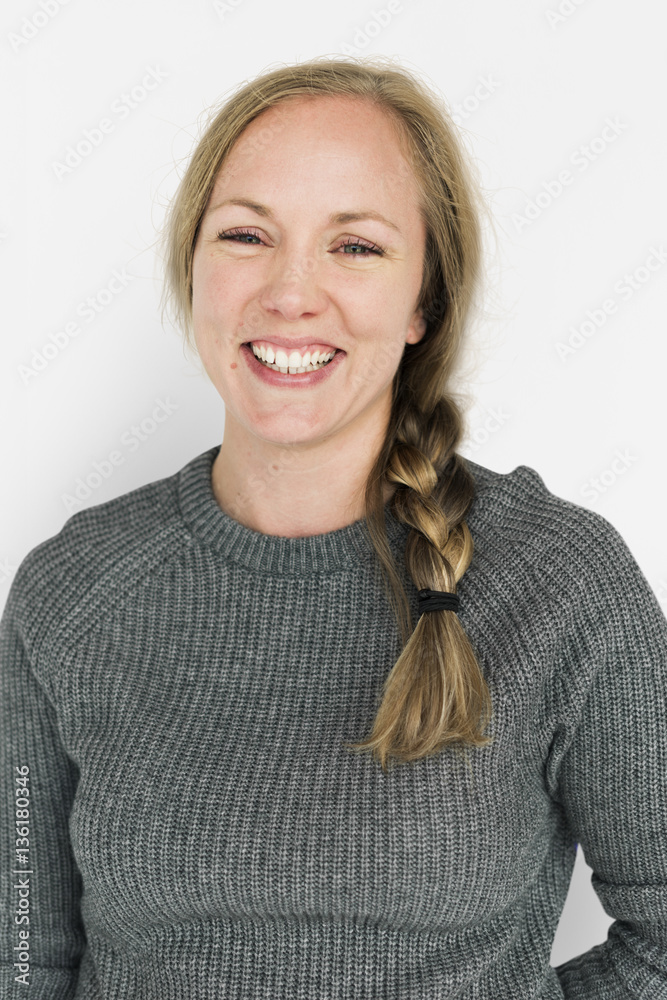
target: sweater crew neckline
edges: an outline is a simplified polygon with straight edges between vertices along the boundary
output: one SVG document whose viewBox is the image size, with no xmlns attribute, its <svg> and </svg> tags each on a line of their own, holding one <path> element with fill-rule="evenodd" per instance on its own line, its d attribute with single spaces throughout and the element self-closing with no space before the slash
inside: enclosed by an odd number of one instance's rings
<svg viewBox="0 0 667 1000">
<path fill-rule="evenodd" d="M 295 537 L 288 537 L 262 533 L 241 524 L 222 509 L 215 498 L 212 485 L 212 467 L 221 445 L 215 445 L 192 460 L 178 473 L 178 493 L 182 515 L 193 534 L 232 561 L 261 572 L 301 575 L 329 571 L 348 566 L 350 562 L 365 563 L 375 554 L 364 518 L 338 529 L 323 534 Z M 396 554 L 409 533 L 409 526 L 398 521 L 385 504 L 386 529 L 390 545 Z"/>
</svg>

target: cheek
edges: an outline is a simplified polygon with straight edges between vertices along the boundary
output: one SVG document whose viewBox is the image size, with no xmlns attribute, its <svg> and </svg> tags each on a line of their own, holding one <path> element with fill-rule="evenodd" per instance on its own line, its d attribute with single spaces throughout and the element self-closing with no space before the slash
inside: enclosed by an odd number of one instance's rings
<svg viewBox="0 0 667 1000">
<path fill-rule="evenodd" d="M 218 306 L 223 305 L 224 285 L 220 278 L 219 272 L 204 262 L 193 268 L 193 314 L 196 309 L 199 314 L 205 316 L 215 311 Z"/>
<path fill-rule="evenodd" d="M 193 285 L 192 314 L 195 333 L 199 332 L 200 337 L 209 340 L 214 339 L 218 342 L 224 338 L 225 334 L 236 330 L 239 326 L 243 302 L 243 290 L 239 282 L 222 267 L 214 261 L 203 260 L 197 264 L 193 263 Z"/>
<path fill-rule="evenodd" d="M 217 296 L 213 288 L 211 271 L 204 262 L 195 258 L 193 262 L 192 279 L 192 322 L 195 345 L 198 353 L 206 368 L 209 368 L 209 360 L 217 338 L 216 329 L 216 322 Z"/>
<path fill-rule="evenodd" d="M 368 325 L 374 328 L 382 328 L 387 336 L 401 324 L 401 318 L 406 314 L 412 293 L 411 283 L 406 281 L 405 277 L 388 273 L 376 281 L 370 281 L 359 289 L 359 294 L 350 304 L 364 316 Z"/>
<path fill-rule="evenodd" d="M 208 278 L 206 268 L 201 262 L 196 253 L 193 260 L 192 273 L 192 311 L 193 321 L 196 331 L 198 322 L 205 316 L 208 296 Z"/>
</svg>

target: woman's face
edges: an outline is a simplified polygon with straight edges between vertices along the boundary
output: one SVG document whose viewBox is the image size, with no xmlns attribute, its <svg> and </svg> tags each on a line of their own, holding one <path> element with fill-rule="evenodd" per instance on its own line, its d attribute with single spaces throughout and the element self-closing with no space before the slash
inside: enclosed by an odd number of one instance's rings
<svg viewBox="0 0 667 1000">
<path fill-rule="evenodd" d="M 263 113 L 246 128 L 222 166 L 200 226 L 193 259 L 193 324 L 196 346 L 208 375 L 226 404 L 225 437 L 230 421 L 250 434 L 278 444 L 317 443 L 345 430 L 382 433 L 390 412 L 392 380 L 406 344 L 420 341 L 425 328 L 416 309 L 424 261 L 425 229 L 418 205 L 418 187 L 388 117 L 367 102 L 346 97 L 295 98 Z M 283 374 L 257 362 L 249 343 L 268 349 L 268 362 L 306 364 L 318 348 L 321 357 L 338 350 L 332 361 L 313 374 Z"/>
</svg>

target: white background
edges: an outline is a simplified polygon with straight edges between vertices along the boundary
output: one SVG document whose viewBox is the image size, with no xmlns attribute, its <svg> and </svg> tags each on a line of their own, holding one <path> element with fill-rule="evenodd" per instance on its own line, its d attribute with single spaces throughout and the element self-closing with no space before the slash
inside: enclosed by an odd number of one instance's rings
<svg viewBox="0 0 667 1000">
<path fill-rule="evenodd" d="M 213 387 L 187 359 L 176 330 L 162 328 L 159 315 L 160 273 L 154 247 L 160 223 L 206 111 L 239 83 L 278 63 L 349 51 L 394 55 L 447 97 L 477 162 L 496 231 L 487 230 L 487 311 L 470 334 L 466 391 L 472 401 L 465 455 L 502 473 L 524 464 L 536 468 L 551 491 L 601 513 L 619 529 L 662 603 L 667 605 L 667 553 L 665 543 L 665 298 L 667 234 L 664 53 L 665 13 L 654 0 L 575 0 L 392 1 L 343 0 L 317 4 L 303 0 L 200 0 L 21 2 L 3 3 L 0 42 L 2 48 L 3 136 L 0 248 L 4 320 L 0 390 L 4 409 L 1 461 L 4 483 L 0 540 L 0 603 L 21 560 L 33 546 L 58 531 L 70 513 L 174 473 L 196 455 L 222 440 L 225 408 Z M 572 885 L 554 944 L 553 966 L 605 939 L 609 921 L 590 885 L 590 872 L 579 849 Z M 114 450 L 122 453 L 123 463 L 74 508 L 65 498 Z M 79 163 L 57 177 L 57 165 L 105 117 L 114 127 Z M 151 70 L 155 86 L 127 112 L 114 111 Z M 126 273 L 126 286 L 106 302 L 112 272 Z M 100 310 L 90 322 L 78 310 L 91 296 Z M 172 411 L 161 423 L 150 423 L 160 400 Z M 566 169 L 571 182 L 558 190 L 557 176 Z M 74 322 L 79 332 L 69 339 L 61 332 Z M 141 442 L 130 428 L 144 424 Z"/>
</svg>

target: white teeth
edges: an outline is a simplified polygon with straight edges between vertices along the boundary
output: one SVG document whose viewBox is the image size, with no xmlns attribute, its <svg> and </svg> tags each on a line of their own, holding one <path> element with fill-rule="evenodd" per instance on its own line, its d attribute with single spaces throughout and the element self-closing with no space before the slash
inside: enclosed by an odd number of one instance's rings
<svg viewBox="0 0 667 1000">
<path fill-rule="evenodd" d="M 285 373 L 293 374 L 308 371 L 314 371 L 328 363 L 334 357 L 335 350 L 328 353 L 321 352 L 317 350 L 311 354 L 307 350 L 303 356 L 297 351 L 292 351 L 289 355 L 279 348 L 275 353 L 271 347 L 257 347 L 253 342 L 250 345 L 254 354 L 260 361 L 268 366 Z"/>
</svg>

